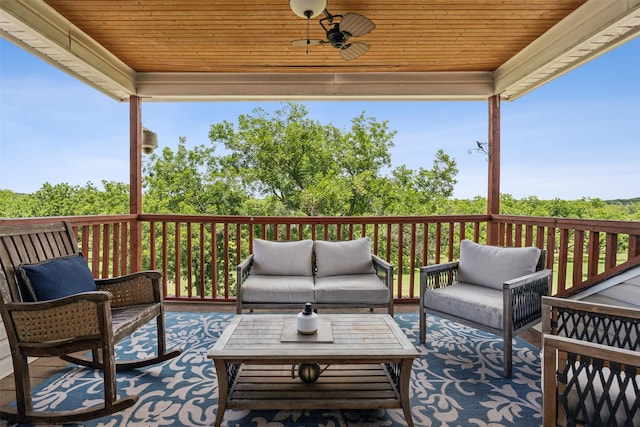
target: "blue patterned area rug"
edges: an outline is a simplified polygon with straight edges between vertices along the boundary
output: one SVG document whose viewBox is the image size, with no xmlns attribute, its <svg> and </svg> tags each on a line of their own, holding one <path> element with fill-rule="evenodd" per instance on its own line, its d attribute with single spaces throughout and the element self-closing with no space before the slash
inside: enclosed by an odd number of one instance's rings
<svg viewBox="0 0 640 427">
<path fill-rule="evenodd" d="M 409 338 L 413 340 L 421 356 L 414 361 L 411 383 L 411 400 L 413 419 L 416 426 L 520 426 L 541 426 L 540 358 L 538 349 L 517 337 L 513 350 L 513 379 L 507 380 L 502 377 L 502 342 L 496 336 L 446 320 L 430 317 L 428 341 L 424 346 L 418 342 L 418 314 L 399 314 L 394 317 Z M 207 353 L 233 315 L 213 313 L 171 313 L 166 314 L 168 348 L 182 347 L 186 350 L 180 357 L 153 367 L 117 374 L 119 394 L 132 394 L 140 396 L 137 404 L 123 412 L 81 424 L 88 426 L 213 426 L 216 417 L 218 392 L 215 369 Z M 227 410 L 224 416 L 223 426 L 260 426 L 269 427 L 406 426 L 402 410 L 375 410 L 251 411 Z M 100 372 L 76 366 L 70 366 L 51 379 L 37 387 L 34 392 L 34 409 L 39 410 L 62 410 L 99 404 L 103 391 Z M 154 351 L 155 335 L 154 328 L 148 325 L 117 346 L 117 352 L 130 358 L 148 356 Z"/>
</svg>

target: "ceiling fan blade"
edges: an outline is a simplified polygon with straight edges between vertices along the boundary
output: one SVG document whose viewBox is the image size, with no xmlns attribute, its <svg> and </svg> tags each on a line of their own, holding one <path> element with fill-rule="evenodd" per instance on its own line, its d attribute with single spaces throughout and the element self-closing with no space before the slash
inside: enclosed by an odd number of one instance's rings
<svg viewBox="0 0 640 427">
<path fill-rule="evenodd" d="M 319 45 L 325 43 L 325 41 L 324 40 L 316 39 L 300 39 L 292 41 L 292 45 L 294 46 L 303 47 L 311 45 Z"/>
<path fill-rule="evenodd" d="M 369 44 L 359 42 L 351 43 L 344 48 L 340 50 L 340 55 L 344 60 L 349 61 L 357 58 L 361 56 L 367 52 L 370 48 Z"/>
<path fill-rule="evenodd" d="M 342 18 L 339 24 L 340 31 L 349 33 L 353 37 L 361 36 L 368 33 L 373 30 L 376 26 L 372 21 L 365 17 L 361 15 L 353 13 L 346 13 Z"/>
</svg>

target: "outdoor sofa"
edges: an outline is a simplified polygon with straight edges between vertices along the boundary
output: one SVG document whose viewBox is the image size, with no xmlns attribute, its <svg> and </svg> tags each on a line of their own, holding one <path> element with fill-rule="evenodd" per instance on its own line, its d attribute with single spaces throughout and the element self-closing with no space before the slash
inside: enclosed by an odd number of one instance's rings
<svg viewBox="0 0 640 427">
<path fill-rule="evenodd" d="M 281 309 L 304 308 L 305 303 L 311 302 L 315 309 L 324 308 L 386 308 L 389 314 L 393 315 L 392 285 L 393 281 L 393 266 L 372 253 L 370 238 L 364 237 L 359 239 L 343 241 L 304 240 L 294 241 L 271 241 L 260 239 L 253 239 L 253 252 L 237 266 L 237 313 L 241 314 L 243 309 Z"/>
</svg>

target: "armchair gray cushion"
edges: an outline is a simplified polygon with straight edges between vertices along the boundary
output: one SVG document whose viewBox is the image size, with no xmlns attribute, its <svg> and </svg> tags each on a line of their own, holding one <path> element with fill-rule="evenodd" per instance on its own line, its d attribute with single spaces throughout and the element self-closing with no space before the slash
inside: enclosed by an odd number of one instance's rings
<svg viewBox="0 0 640 427">
<path fill-rule="evenodd" d="M 253 252 L 254 256 L 251 273 L 255 275 L 296 276 L 313 276 L 312 264 L 313 240 L 289 241 L 270 241 L 259 239 L 253 239 Z"/>
<path fill-rule="evenodd" d="M 499 329 L 503 329 L 503 291 L 479 285 L 464 283 L 459 283 L 454 286 L 449 286 L 428 291 L 428 297 L 424 300 L 425 309 L 448 313 L 454 316 L 476 323 L 488 326 L 492 328 Z"/>
<path fill-rule="evenodd" d="M 540 249 L 533 247 L 522 247 L 522 248 L 481 245 L 468 240 L 462 240 L 460 244 L 460 259 L 457 276 L 459 282 L 464 282 L 502 290 L 503 282 L 535 272 L 540 255 Z"/>
<path fill-rule="evenodd" d="M 356 240 L 332 242 L 328 241 L 314 241 L 314 248 L 316 259 L 317 277 L 319 277 L 359 274 L 375 274 L 371 254 L 371 246 L 369 237 L 365 237 Z"/>
</svg>

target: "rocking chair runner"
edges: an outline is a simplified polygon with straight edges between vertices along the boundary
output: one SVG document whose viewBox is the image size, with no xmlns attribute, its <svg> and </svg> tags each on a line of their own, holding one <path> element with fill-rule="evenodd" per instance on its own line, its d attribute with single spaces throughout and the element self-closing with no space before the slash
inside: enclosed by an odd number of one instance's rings
<svg viewBox="0 0 640 427">
<path fill-rule="evenodd" d="M 32 302 L 36 296 L 21 277 L 20 265 L 50 261 L 54 262 L 78 255 L 77 240 L 69 222 L 64 221 L 53 224 L 36 224 L 21 226 L 0 226 L 0 310 L 7 333 L 13 361 L 17 408 L 0 408 L 0 418 L 13 422 L 28 423 L 63 423 L 80 421 L 105 416 L 136 404 L 137 396 L 117 397 L 115 371 L 139 368 L 168 360 L 180 354 L 182 350 L 166 351 L 163 302 L 160 284 L 161 272 L 146 271 L 115 278 L 95 280 L 97 291 L 75 293 L 61 298 Z M 61 412 L 33 412 L 29 372 L 28 357 L 45 357 L 58 356 L 65 360 L 104 371 L 104 404 L 95 407 Z M 116 343 L 153 319 L 157 324 L 158 349 L 157 356 L 148 359 L 120 362 L 115 360 L 114 347 Z M 85 359 L 73 354 L 92 350 L 92 359 Z"/>
</svg>

